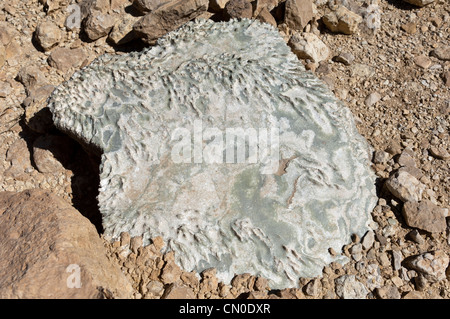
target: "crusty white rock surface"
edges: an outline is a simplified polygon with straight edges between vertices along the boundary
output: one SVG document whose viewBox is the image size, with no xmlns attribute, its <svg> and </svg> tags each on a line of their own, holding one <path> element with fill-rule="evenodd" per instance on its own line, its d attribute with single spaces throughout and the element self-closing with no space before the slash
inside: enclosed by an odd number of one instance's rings
<svg viewBox="0 0 450 319">
<path fill-rule="evenodd" d="M 370 213 L 376 202 L 374 176 L 369 167 L 368 146 L 358 133 L 350 111 L 312 74 L 306 71 L 274 28 L 269 25 L 245 19 L 239 22 L 219 23 L 203 20 L 190 23 L 160 39 L 155 47 L 140 52 L 119 56 L 102 56 L 55 90 L 49 104 L 56 126 L 102 152 L 101 177 L 99 200 L 105 233 L 117 239 L 124 230 L 135 236 L 143 234 L 145 243 L 159 234 L 168 242 L 167 249 L 175 250 L 176 262 L 188 271 L 217 267 L 219 280 L 229 281 L 235 273 L 247 272 L 268 278 L 272 289 L 296 286 L 299 277 L 314 277 L 321 274 L 322 267 L 332 261 L 345 262 L 346 256 L 329 254 L 330 247 L 337 251 L 350 241 L 350 235 L 356 233 L 361 237 L 369 229 Z M 224 133 L 227 128 L 277 129 L 279 133 L 279 168 L 275 174 L 262 174 L 267 167 L 260 153 L 256 163 L 207 163 L 205 153 L 217 140 L 203 139 L 204 151 L 201 164 L 195 162 L 196 147 L 191 148 L 192 160 L 188 163 L 174 163 L 173 151 L 181 142 L 173 136 L 178 131 L 211 133 L 212 128 Z"/>
</svg>

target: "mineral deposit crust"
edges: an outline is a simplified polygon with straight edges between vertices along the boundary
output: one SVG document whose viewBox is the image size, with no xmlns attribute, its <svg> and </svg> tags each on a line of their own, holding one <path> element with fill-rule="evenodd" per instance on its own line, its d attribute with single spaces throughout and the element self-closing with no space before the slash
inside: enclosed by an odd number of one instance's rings
<svg viewBox="0 0 450 319">
<path fill-rule="evenodd" d="M 346 262 L 346 256 L 330 256 L 329 247 L 339 252 L 353 234 L 364 235 L 371 220 L 370 214 L 376 202 L 375 177 L 369 166 L 369 147 L 357 130 L 350 112 L 319 79 L 305 70 L 273 26 L 245 19 L 221 23 L 204 20 L 191 22 L 161 38 L 154 47 L 120 56 L 104 55 L 80 71 L 54 91 L 49 102 L 55 125 L 84 143 L 102 151 L 99 202 L 105 234 L 117 239 L 121 232 L 129 232 L 133 236 L 143 235 L 146 245 L 153 237 L 162 236 L 167 242 L 165 249 L 175 251 L 176 261 L 187 271 L 217 267 L 218 278 L 228 283 L 235 274 L 246 273 L 267 277 L 272 288 L 297 287 L 299 277 L 314 277 L 320 275 L 323 267 L 333 261 Z M 227 129 L 235 129 L 235 144 L 225 142 Z M 239 143 L 243 143 L 245 151 L 239 153 Z M 234 151 L 236 155 L 227 159 L 226 154 Z"/>
</svg>

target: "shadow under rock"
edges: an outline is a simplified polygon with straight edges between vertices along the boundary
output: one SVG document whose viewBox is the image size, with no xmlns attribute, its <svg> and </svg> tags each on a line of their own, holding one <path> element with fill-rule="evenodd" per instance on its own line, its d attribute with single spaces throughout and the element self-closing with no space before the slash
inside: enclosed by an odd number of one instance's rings
<svg viewBox="0 0 450 319">
<path fill-rule="evenodd" d="M 141 17 L 146 15 L 146 14 L 141 12 L 138 10 L 131 4 L 131 5 L 126 6 L 124 9 L 126 13 L 131 15 L 135 17 Z"/>
<path fill-rule="evenodd" d="M 42 53 L 45 53 L 45 51 L 42 47 L 38 42 L 36 39 L 35 32 L 32 34 L 31 41 L 32 44 L 36 50 Z"/>
<path fill-rule="evenodd" d="M 99 234 L 103 234 L 102 217 L 99 210 L 97 197 L 99 193 L 99 187 L 100 181 L 99 172 L 99 168 L 101 160 L 99 156 L 93 155 L 88 152 L 76 141 L 67 135 L 53 127 L 45 134 L 40 134 L 33 131 L 28 127 L 22 118 L 21 123 L 22 131 L 19 136 L 26 141 L 30 156 L 30 161 L 34 168 L 38 170 L 37 166 L 33 158 L 33 147 L 49 150 L 58 162 L 62 164 L 65 169 L 72 171 L 71 185 L 72 191 L 72 205 L 95 226 Z"/>
<path fill-rule="evenodd" d="M 150 48 L 151 46 L 139 38 L 136 38 L 129 42 L 123 44 L 115 45 L 111 43 L 109 43 L 113 49 L 117 52 L 127 53 L 134 52 L 139 52 L 146 48 Z"/>
<path fill-rule="evenodd" d="M 386 178 L 376 177 L 375 181 L 376 193 L 377 197 L 380 198 L 384 197 L 386 192 L 386 191 L 383 187 L 386 180 Z"/>
<path fill-rule="evenodd" d="M 397 220 L 401 226 L 407 226 L 402 214 L 402 209 L 403 205 L 402 201 L 395 197 L 387 188 L 385 183 L 388 178 L 379 178 L 379 176 L 376 180 L 376 186 L 377 198 L 386 200 L 386 205 L 394 214 Z"/>
<path fill-rule="evenodd" d="M 402 0 L 386 0 L 387 3 L 391 5 L 392 5 L 398 9 L 405 10 L 419 9 L 419 7 L 408 3 Z"/>
<path fill-rule="evenodd" d="M 99 210 L 97 197 L 99 193 L 100 177 L 100 173 L 99 169 L 101 161 L 100 157 L 87 152 L 82 146 L 75 141 L 73 141 L 74 148 L 73 156 L 68 167 L 73 173 L 71 181 L 72 193 L 72 204 L 82 215 L 89 219 L 96 228 L 99 234 L 103 234 L 102 216 Z"/>
</svg>

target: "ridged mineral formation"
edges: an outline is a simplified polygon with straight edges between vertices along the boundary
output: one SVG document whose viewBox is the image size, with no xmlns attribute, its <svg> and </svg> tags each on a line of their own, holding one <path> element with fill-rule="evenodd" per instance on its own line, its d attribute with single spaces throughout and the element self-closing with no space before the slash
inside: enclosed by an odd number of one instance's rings
<svg viewBox="0 0 450 319">
<path fill-rule="evenodd" d="M 339 252 L 354 233 L 362 236 L 369 229 L 370 213 L 376 202 L 374 175 L 369 169 L 368 146 L 358 133 L 350 111 L 312 74 L 307 72 L 272 26 L 245 19 L 223 23 L 216 23 L 204 20 L 192 22 L 160 39 L 157 45 L 142 52 L 116 56 L 106 55 L 99 58 L 54 91 L 49 104 L 56 126 L 102 152 L 100 193 L 98 197 L 105 233 L 116 239 L 125 230 L 133 236 L 142 235 L 146 244 L 155 236 L 162 236 L 168 243 L 166 249 L 175 251 L 176 261 L 187 271 L 216 267 L 220 279 L 227 282 L 236 274 L 245 272 L 266 277 L 273 288 L 297 287 L 298 278 L 319 276 L 324 265 L 334 261 L 345 262 L 346 256 L 330 256 L 329 247 Z"/>
</svg>

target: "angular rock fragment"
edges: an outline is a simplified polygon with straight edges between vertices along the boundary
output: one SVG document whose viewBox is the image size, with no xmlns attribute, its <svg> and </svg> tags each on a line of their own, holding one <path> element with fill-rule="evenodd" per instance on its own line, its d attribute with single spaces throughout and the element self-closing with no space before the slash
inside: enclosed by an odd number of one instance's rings
<svg viewBox="0 0 450 319">
<path fill-rule="evenodd" d="M 259 291 L 251 291 L 246 299 L 266 299 L 268 295 L 267 292 Z"/>
<path fill-rule="evenodd" d="M 404 202 L 411 201 L 419 201 L 422 199 L 422 195 L 425 189 L 425 185 L 420 182 L 417 178 L 405 171 L 399 171 L 394 174 L 387 180 L 385 184 L 388 190 L 396 197 Z"/>
<path fill-rule="evenodd" d="M 147 297 L 153 298 L 157 297 L 161 297 L 164 292 L 164 285 L 161 281 L 157 280 L 151 280 L 146 286 L 146 296 L 143 297 Z"/>
<path fill-rule="evenodd" d="M 6 82 L 0 81 L 0 98 L 4 98 L 8 96 L 11 93 L 12 89 L 12 88 L 9 82 Z M 0 66 L 1 68 L 1 64 Z"/>
<path fill-rule="evenodd" d="M 140 37 L 149 44 L 153 44 L 157 39 L 171 31 L 175 30 L 187 22 L 199 16 L 207 10 L 208 6 L 208 0 L 179 0 L 170 2 L 162 6 L 143 17 L 132 27 L 138 37 Z"/>
<path fill-rule="evenodd" d="M 431 65 L 432 63 L 431 59 L 426 56 L 422 55 L 420 55 L 414 58 L 414 63 L 418 66 L 424 69 L 428 69 Z"/>
<path fill-rule="evenodd" d="M 374 105 L 380 101 L 382 97 L 381 96 L 378 92 L 373 92 L 367 96 L 365 100 L 365 105 L 368 107 L 370 107 Z"/>
<path fill-rule="evenodd" d="M 338 6 L 336 9 L 324 15 L 322 19 L 326 27 L 331 31 L 337 33 L 343 33 L 349 35 L 355 33 L 358 29 L 359 24 L 362 22 L 362 17 L 359 15 L 349 10 L 343 6 Z"/>
<path fill-rule="evenodd" d="M 305 293 L 309 296 L 316 297 L 318 297 L 321 292 L 322 285 L 321 284 L 320 280 L 317 278 L 312 280 L 306 285 L 305 289 Z"/>
<path fill-rule="evenodd" d="M 292 50 L 297 56 L 300 59 L 309 59 L 313 62 L 318 63 L 329 58 L 330 52 L 329 48 L 321 41 L 319 37 L 312 33 L 302 33 L 294 32 L 288 43 Z"/>
<path fill-rule="evenodd" d="M 437 250 L 435 251 L 428 252 L 415 256 L 409 257 L 405 262 L 405 266 L 418 272 L 431 282 L 438 282 L 446 278 L 446 270 L 449 264 L 449 258 L 445 252 L 441 250 Z"/>
<path fill-rule="evenodd" d="M 274 299 L 278 299 L 279 298 L 282 299 L 305 299 L 305 297 L 301 290 L 297 288 L 287 288 L 280 291 L 276 295 L 278 298 L 274 298 Z"/>
<path fill-rule="evenodd" d="M 2 44 L 5 46 L 7 46 L 11 41 L 17 33 L 16 29 L 9 23 L 5 21 L 0 21 L 0 44 Z"/>
<path fill-rule="evenodd" d="M 105 14 L 112 9 L 111 3 L 115 1 L 107 0 L 84 0 L 80 2 L 81 19 L 84 20 L 92 11 L 97 11 Z"/>
<path fill-rule="evenodd" d="M 56 299 L 63 298 L 103 298 L 108 295 L 117 298 L 131 298 L 132 287 L 118 267 L 107 258 L 103 245 L 94 226 L 69 204 L 55 195 L 41 190 L 29 190 L 21 193 L 14 193 L 4 192 L 0 193 L 0 244 L 2 248 L 0 262 L 0 298 L 23 298 L 27 299 L 44 298 Z"/>
<path fill-rule="evenodd" d="M 18 179 L 24 174 L 32 170 L 32 167 L 30 159 L 30 154 L 25 140 L 21 139 L 17 139 L 8 149 L 6 156 L 6 161 L 10 162 L 10 166 L 8 167 L 4 173 L 5 178 L 10 176 L 16 179 Z"/>
<path fill-rule="evenodd" d="M 132 238 L 130 238 L 130 250 L 134 253 L 138 253 L 138 249 L 143 245 L 143 241 L 142 236 L 136 236 Z"/>
<path fill-rule="evenodd" d="M 139 17 L 135 17 L 131 15 L 126 15 L 116 23 L 108 36 L 108 40 L 112 42 L 115 45 L 122 45 L 131 41 L 135 39 L 136 35 L 133 29 L 134 24 L 139 20 Z"/>
<path fill-rule="evenodd" d="M 367 273 L 367 280 L 365 286 L 370 290 L 381 287 L 383 285 L 384 281 L 381 275 L 381 271 L 379 265 L 375 263 L 368 264 L 366 269 Z"/>
<path fill-rule="evenodd" d="M 270 287 L 268 285 L 267 279 L 262 277 L 257 277 L 255 281 L 254 288 L 255 290 L 260 291 L 266 291 L 270 289 Z"/>
<path fill-rule="evenodd" d="M 270 24 L 275 27 L 277 26 L 277 23 L 275 19 L 268 10 L 267 8 L 263 8 L 256 17 L 259 21 Z"/>
<path fill-rule="evenodd" d="M 429 150 L 430 154 L 434 157 L 438 159 L 445 160 L 449 160 L 450 158 L 450 154 L 446 149 L 444 146 L 431 146 Z"/>
<path fill-rule="evenodd" d="M 402 251 L 396 250 L 392 250 L 393 268 L 395 270 L 399 270 L 401 267 L 401 261 L 403 260 L 403 256 L 401 252 Z"/>
<path fill-rule="evenodd" d="M 37 28 L 34 35 L 36 40 L 41 47 L 46 51 L 50 50 L 54 47 L 60 42 L 62 37 L 62 33 L 60 29 L 51 21 L 47 21 L 40 24 Z"/>
<path fill-rule="evenodd" d="M 97 40 L 108 35 L 111 30 L 118 20 L 120 18 L 116 15 L 114 15 L 95 10 L 92 10 L 83 22 L 82 27 L 84 32 L 89 39 L 93 41 Z"/>
<path fill-rule="evenodd" d="M 235 295 L 240 295 L 240 294 L 249 292 L 252 288 L 254 284 L 255 280 L 256 279 L 250 275 L 252 274 L 247 273 L 244 273 L 237 275 L 232 279 L 230 283 L 234 292 Z"/>
<path fill-rule="evenodd" d="M 217 23 L 205 19 L 191 22 L 162 38 L 150 49 L 119 56 L 103 55 L 55 90 L 49 104 L 56 126 L 102 154 L 99 202 L 105 234 L 117 239 L 123 231 L 135 236 L 143 235 L 144 246 L 157 236 L 163 237 L 167 244 L 163 249 L 175 251 L 175 261 L 183 270 L 200 272 L 215 266 L 218 279 L 228 283 L 235 274 L 247 273 L 267 278 L 271 287 L 280 288 L 297 285 L 300 276 L 312 278 L 321 274 L 323 266 L 333 261 L 343 263 L 348 259 L 340 254 L 332 256 L 327 252 L 330 247 L 337 251 L 349 242 L 352 234 L 364 235 L 369 229 L 370 214 L 376 202 L 375 175 L 371 172 L 367 142 L 358 133 L 350 111 L 312 74 L 307 72 L 274 27 L 252 20 Z"/>
<path fill-rule="evenodd" d="M 271 12 L 274 8 L 278 6 L 279 2 L 279 0 L 257 0 L 255 5 L 254 6 L 254 16 L 258 16 L 263 9 L 265 9 L 269 12 Z M 210 3 L 216 1 L 218 0 L 211 0 Z M 226 1 L 228 0 L 224 0 Z"/>
<path fill-rule="evenodd" d="M 202 277 L 201 281 L 199 285 L 199 294 L 203 295 L 206 294 L 213 294 L 217 293 L 218 285 L 218 281 L 216 275 L 216 271 L 213 267 L 202 272 L 201 277 Z"/>
<path fill-rule="evenodd" d="M 404 204 L 402 211 L 403 216 L 406 222 L 409 226 L 421 229 L 430 232 L 442 232 L 446 230 L 447 226 L 446 222 L 444 209 L 439 207 L 428 200 L 423 200 L 419 202 L 413 201 L 409 201 Z"/>
<path fill-rule="evenodd" d="M 179 1 L 170 2 L 149 13 L 134 24 L 133 29 L 138 37 L 142 38 L 145 41 L 150 44 L 154 44 L 157 39 L 171 31 L 175 30 L 187 22 L 199 16 L 207 10 L 208 6 L 208 0 L 177 0 Z"/>
<path fill-rule="evenodd" d="M 361 241 L 362 247 L 363 249 L 368 250 L 371 248 L 374 243 L 375 239 L 375 233 L 371 230 L 369 230 L 364 236 Z"/>
<path fill-rule="evenodd" d="M 157 9 L 163 5 L 167 3 L 173 1 L 171 0 L 132 0 L 132 5 L 140 12 L 144 14 L 148 13 Z"/>
<path fill-rule="evenodd" d="M 227 16 L 227 17 L 231 19 L 244 18 L 250 19 L 253 15 L 253 10 L 252 5 L 249 1 L 243 0 L 231 0 L 226 3 L 224 10 Z"/>
<path fill-rule="evenodd" d="M 355 275 L 345 275 L 338 277 L 335 281 L 335 289 L 336 293 L 340 298 L 345 299 L 365 299 L 369 292 L 363 283 L 362 283 L 356 279 Z"/>
<path fill-rule="evenodd" d="M 400 293 L 396 287 L 394 286 L 386 286 L 378 288 L 377 287 L 376 292 L 377 296 L 381 299 L 401 299 L 401 297 Z"/>
<path fill-rule="evenodd" d="M 85 62 L 86 56 L 82 48 L 77 48 L 73 49 L 60 47 L 53 50 L 49 57 L 48 61 L 49 65 L 63 72 L 66 72 L 72 68 L 77 68 L 81 66 Z"/>
<path fill-rule="evenodd" d="M 347 66 L 352 64 L 355 59 L 355 58 L 352 54 L 347 52 L 344 52 L 338 55 L 333 58 L 334 61 L 342 63 Z"/>
<path fill-rule="evenodd" d="M 400 166 L 405 167 L 409 167 L 416 168 L 417 165 L 416 164 L 414 157 L 414 153 L 411 148 L 405 148 L 401 153 L 396 159 L 396 161 Z"/>
<path fill-rule="evenodd" d="M 357 261 L 361 260 L 362 256 L 362 244 L 359 243 L 354 245 L 349 249 L 349 251 L 352 257 L 355 261 Z"/>
<path fill-rule="evenodd" d="M 399 173 L 404 172 L 408 173 L 409 175 L 414 177 L 415 178 L 421 183 L 419 187 L 421 189 L 425 189 L 427 187 L 426 186 L 421 180 L 424 175 L 423 171 L 420 169 L 414 166 L 403 166 L 399 168 L 397 172 Z M 417 193 L 420 197 L 420 189 L 419 192 Z"/>
<path fill-rule="evenodd" d="M 168 286 L 164 292 L 164 293 L 161 298 L 164 299 L 195 299 L 195 294 L 192 288 L 189 287 L 178 283 L 173 283 Z"/>
<path fill-rule="evenodd" d="M 27 92 L 28 95 L 34 88 L 44 86 L 46 83 L 47 85 L 46 80 L 44 75 L 40 69 L 38 67 L 34 66 L 28 66 L 21 68 L 18 73 L 16 78 L 19 82 L 23 84 Z"/>
<path fill-rule="evenodd" d="M 424 297 L 422 293 L 418 291 L 411 291 L 407 293 L 403 298 L 404 299 L 424 299 Z"/>
<path fill-rule="evenodd" d="M 408 22 L 403 24 L 402 24 L 400 28 L 405 32 L 409 34 L 415 34 L 417 31 L 417 26 L 415 22 Z"/>
<path fill-rule="evenodd" d="M 402 151 L 402 146 L 397 141 L 393 140 L 389 143 L 389 144 L 387 148 L 386 147 L 386 152 L 392 155 L 396 155 L 401 153 Z"/>
<path fill-rule="evenodd" d="M 168 262 L 167 262 L 162 270 L 161 277 L 161 279 L 164 284 L 168 284 L 176 282 L 179 279 L 182 272 L 178 265 L 176 265 L 174 261 L 170 261 Z"/>
<path fill-rule="evenodd" d="M 44 86 L 32 89 L 27 97 L 23 102 L 23 105 L 25 109 L 25 113 L 24 120 L 26 125 L 34 131 L 40 133 L 44 133 L 48 132 L 52 128 L 54 128 L 51 114 L 49 110 L 46 106 L 47 97 L 48 98 L 55 88 L 53 85 L 44 85 Z"/>
<path fill-rule="evenodd" d="M 376 164 L 384 164 L 390 159 L 390 155 L 388 152 L 380 151 L 382 150 L 378 150 L 374 152 L 372 161 Z"/>
<path fill-rule="evenodd" d="M 431 52 L 431 56 L 432 55 L 441 60 L 446 61 L 450 61 L 450 46 L 439 46 Z"/>
<path fill-rule="evenodd" d="M 287 0 L 285 7 L 285 22 L 287 26 L 293 30 L 302 31 L 308 23 L 312 20 L 314 16 L 312 6 L 312 0 Z"/>
<path fill-rule="evenodd" d="M 64 171 L 64 166 L 69 162 L 72 152 L 72 144 L 70 139 L 62 136 L 49 135 L 47 136 L 41 136 L 37 138 L 33 144 L 33 160 L 40 173 L 62 174 Z"/>
<path fill-rule="evenodd" d="M 18 39 L 16 39 L 12 41 L 6 46 L 5 47 L 5 59 L 9 66 L 14 67 L 18 66 L 23 62 L 22 57 L 23 59 L 24 49 L 22 45 Z"/>
</svg>

